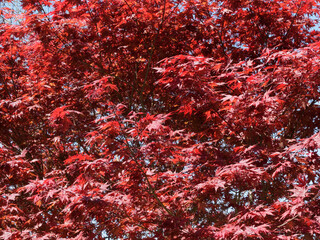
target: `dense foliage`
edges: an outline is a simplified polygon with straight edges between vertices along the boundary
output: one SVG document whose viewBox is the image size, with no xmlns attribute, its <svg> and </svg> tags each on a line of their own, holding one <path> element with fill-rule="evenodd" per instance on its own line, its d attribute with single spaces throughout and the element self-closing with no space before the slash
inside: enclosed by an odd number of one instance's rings
<svg viewBox="0 0 320 240">
<path fill-rule="evenodd" d="M 0 33 L 0 239 L 7 239 L 206 239 L 320 239 L 320 132 L 320 38 L 318 24 L 320 5 L 318 0 L 189 0 L 185 1 L 167 0 L 22 0 L 19 11 L 1 5 Z"/>
</svg>

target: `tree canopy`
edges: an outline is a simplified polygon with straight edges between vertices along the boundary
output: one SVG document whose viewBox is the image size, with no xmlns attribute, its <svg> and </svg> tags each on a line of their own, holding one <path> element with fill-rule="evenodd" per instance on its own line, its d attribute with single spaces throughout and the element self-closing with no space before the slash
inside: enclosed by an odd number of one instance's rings
<svg viewBox="0 0 320 240">
<path fill-rule="evenodd" d="M 0 239 L 75 239 L 182 239 L 320 239 L 320 35 L 319 24 L 320 0 L 186 0 L 21 0 L 19 10 L 2 5 L 0 12 Z"/>
</svg>

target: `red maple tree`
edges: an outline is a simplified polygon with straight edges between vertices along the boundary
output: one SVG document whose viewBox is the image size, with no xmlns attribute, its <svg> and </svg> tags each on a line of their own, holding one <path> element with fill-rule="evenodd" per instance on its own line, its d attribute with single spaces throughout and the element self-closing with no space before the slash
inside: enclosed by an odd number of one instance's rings
<svg viewBox="0 0 320 240">
<path fill-rule="evenodd" d="M 173 0 L 21 0 L 21 6 L 15 9 L 1 5 L 0 46 L 0 239 L 7 239 L 219 239 L 320 239 L 320 132 L 320 32 L 318 26 L 320 0 L 218 0 L 214 1 L 200 0 L 177 1 Z"/>
</svg>

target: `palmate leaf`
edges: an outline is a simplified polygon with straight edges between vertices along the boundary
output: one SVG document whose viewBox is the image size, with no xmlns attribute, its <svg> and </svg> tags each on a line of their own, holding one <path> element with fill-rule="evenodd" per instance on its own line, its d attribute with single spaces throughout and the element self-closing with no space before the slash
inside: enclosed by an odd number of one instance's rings
<svg viewBox="0 0 320 240">
<path fill-rule="evenodd" d="M 37 1 L 23 0 L 18 8 L 9 8 L 5 2 L 1 3 L 0 40 L 0 239 L 11 239 L 235 239 L 320 239 L 319 208 L 319 128 L 320 124 L 319 89 L 320 51 L 318 21 L 320 1 L 312 0 L 211 1 L 201 0 L 180 1 L 114 0 Z"/>
</svg>

